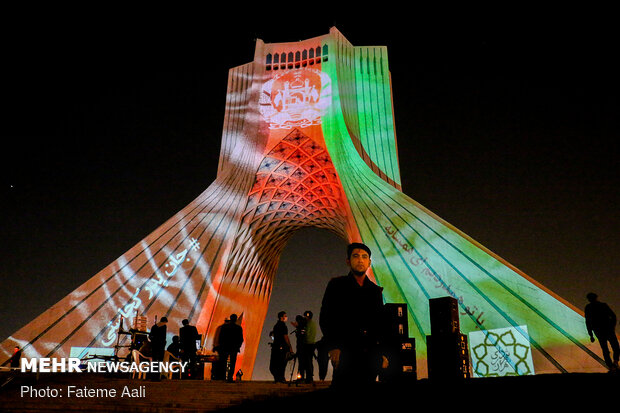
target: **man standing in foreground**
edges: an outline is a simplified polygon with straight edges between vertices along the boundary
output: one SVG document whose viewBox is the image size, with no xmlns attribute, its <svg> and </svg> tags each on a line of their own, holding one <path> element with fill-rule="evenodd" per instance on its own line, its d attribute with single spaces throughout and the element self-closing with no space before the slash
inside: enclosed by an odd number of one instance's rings
<svg viewBox="0 0 620 413">
<path fill-rule="evenodd" d="M 371 264 L 371 251 L 365 244 L 353 243 L 347 247 L 347 263 L 350 268 L 348 275 L 331 279 L 326 287 L 319 318 L 319 322 L 334 368 L 333 385 L 342 385 L 368 384 L 375 381 L 381 365 L 381 355 L 380 346 L 383 340 L 384 312 L 382 289 L 365 276 Z"/>
</svg>

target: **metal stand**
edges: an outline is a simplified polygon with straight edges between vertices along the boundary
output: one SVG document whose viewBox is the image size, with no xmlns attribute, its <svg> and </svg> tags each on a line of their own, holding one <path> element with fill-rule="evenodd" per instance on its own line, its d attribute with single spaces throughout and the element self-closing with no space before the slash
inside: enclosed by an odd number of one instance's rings
<svg viewBox="0 0 620 413">
<path fill-rule="evenodd" d="M 293 358 L 293 364 L 290 379 L 288 383 L 289 386 L 291 386 L 294 382 L 297 387 L 299 384 L 299 382 L 297 380 L 293 381 L 293 376 L 295 373 L 295 368 L 297 359 L 297 355 L 296 354 Z"/>
</svg>

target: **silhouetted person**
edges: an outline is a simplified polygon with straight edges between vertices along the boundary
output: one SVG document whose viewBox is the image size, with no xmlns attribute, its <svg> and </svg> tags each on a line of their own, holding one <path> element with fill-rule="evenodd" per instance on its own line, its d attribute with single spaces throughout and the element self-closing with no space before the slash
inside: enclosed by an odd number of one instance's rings
<svg viewBox="0 0 620 413">
<path fill-rule="evenodd" d="M 179 331 L 181 358 L 184 361 L 189 362 L 190 374 L 195 371 L 196 363 L 196 359 L 197 345 L 196 341 L 200 339 L 200 334 L 199 336 L 196 326 L 190 325 L 188 320 L 184 319 L 182 322 L 182 326 Z"/>
<path fill-rule="evenodd" d="M 313 360 L 315 352 L 316 342 L 317 325 L 313 319 L 313 313 L 310 311 L 304 311 L 304 317 L 306 321 L 306 332 L 303 345 L 304 349 L 303 350 L 305 373 L 304 378 L 307 384 L 313 382 L 314 370 Z"/>
<path fill-rule="evenodd" d="M 321 380 L 325 380 L 328 371 L 329 359 L 329 355 L 328 348 L 324 340 L 322 339 L 317 341 L 315 346 L 317 351 L 317 359 L 319 379 Z"/>
<path fill-rule="evenodd" d="M 174 335 L 172 339 L 172 343 L 170 344 L 166 350 L 179 359 L 180 355 L 180 340 L 179 336 Z"/>
<path fill-rule="evenodd" d="M 13 368 L 19 368 L 20 366 L 20 361 L 22 353 L 22 351 L 19 346 L 15 346 L 13 355 L 11 356 L 10 361 L 10 367 Z"/>
<path fill-rule="evenodd" d="M 295 322 L 291 322 L 295 328 L 296 346 L 296 353 L 298 365 L 299 380 L 303 380 L 306 378 L 307 368 L 306 363 L 307 359 L 307 355 L 305 353 L 306 347 L 305 349 L 306 332 L 306 319 L 300 315 L 296 315 Z"/>
<path fill-rule="evenodd" d="M 213 351 L 217 352 L 219 358 L 212 365 L 212 380 L 225 380 L 226 376 L 226 361 L 222 361 L 222 356 L 219 343 L 220 341 L 220 333 L 223 326 L 227 324 L 230 320 L 225 319 L 224 323 L 218 326 L 215 331 L 213 342 Z"/>
<path fill-rule="evenodd" d="M 230 359 L 230 366 L 226 373 L 226 380 L 232 383 L 235 372 L 235 368 L 237 356 L 243 343 L 243 332 L 242 327 L 236 324 L 237 320 L 237 315 L 233 313 L 230 317 L 229 322 L 222 325 L 219 334 L 219 351 L 220 361 L 225 368 L 227 359 Z"/>
<path fill-rule="evenodd" d="M 287 317 L 286 312 L 282 311 L 278 313 L 278 320 L 269 335 L 273 338 L 269 369 L 273 377 L 275 382 L 286 383 L 285 374 L 286 365 L 288 361 L 287 357 L 287 353 L 292 353 L 292 347 L 288 335 L 288 329 L 286 325 Z"/>
<path fill-rule="evenodd" d="M 620 346 L 615 331 L 616 321 L 616 315 L 606 303 L 598 301 L 598 296 L 594 293 L 588 293 L 586 297 L 590 303 L 585 306 L 585 316 L 587 331 L 590 336 L 591 342 L 595 341 L 594 334 L 599 341 L 602 351 L 604 359 L 608 367 L 612 371 L 617 371 L 620 354 Z M 610 353 L 608 342 L 613 351 L 613 362 Z"/>
<path fill-rule="evenodd" d="M 357 243 L 348 245 L 346 261 L 351 270 L 348 275 L 334 278 L 329 281 L 323 297 L 319 321 L 334 369 L 332 385 L 346 385 L 369 384 L 375 381 L 381 365 L 381 355 L 380 346 L 383 340 L 384 312 L 382 289 L 365 276 L 371 264 L 371 251 L 365 244 Z"/>
<path fill-rule="evenodd" d="M 152 355 L 154 361 L 163 361 L 164 354 L 166 347 L 167 325 L 167 317 L 162 317 L 159 322 L 153 325 L 149 333 L 149 338 L 151 343 Z"/>
<path fill-rule="evenodd" d="M 167 317 L 162 317 L 159 322 L 152 326 L 148 337 L 150 341 L 151 349 L 151 356 L 153 361 L 163 361 L 166 348 L 167 332 Z M 151 379 L 157 381 L 161 380 L 160 373 L 150 372 Z"/>
</svg>

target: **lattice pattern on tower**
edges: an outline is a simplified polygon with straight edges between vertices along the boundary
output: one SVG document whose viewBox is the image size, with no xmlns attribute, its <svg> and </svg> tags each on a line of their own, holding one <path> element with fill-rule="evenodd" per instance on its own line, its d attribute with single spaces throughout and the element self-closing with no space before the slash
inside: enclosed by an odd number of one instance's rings
<svg viewBox="0 0 620 413">
<path fill-rule="evenodd" d="M 273 274 L 277 266 L 279 253 L 295 230 L 308 226 L 324 228 L 346 239 L 346 216 L 341 185 L 331 159 L 325 148 L 295 128 L 266 154 L 258 168 L 254 185 L 250 191 L 242 222 L 242 229 L 234 244 L 227 276 L 233 277 L 232 281 L 256 294 L 269 294 Z"/>
</svg>

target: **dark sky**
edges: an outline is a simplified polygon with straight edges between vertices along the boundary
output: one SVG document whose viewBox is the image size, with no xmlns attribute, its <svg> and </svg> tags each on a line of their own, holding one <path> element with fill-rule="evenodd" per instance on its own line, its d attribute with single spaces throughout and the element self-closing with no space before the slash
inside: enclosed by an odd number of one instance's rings
<svg viewBox="0 0 620 413">
<path fill-rule="evenodd" d="M 4 339 L 125 252 L 196 197 L 214 180 L 223 123 L 228 69 L 252 60 L 255 37 L 268 42 L 294 41 L 325 34 L 333 24 L 355 45 L 388 45 L 403 190 L 408 195 L 579 308 L 585 305 L 585 294 L 591 290 L 620 312 L 619 274 L 615 264 L 619 254 L 618 161 L 619 115 L 617 45 L 603 11 L 597 17 L 578 12 L 571 16 L 500 13 L 493 17 L 416 13 L 412 10 L 406 19 L 374 13 L 356 19 L 321 14 L 285 20 L 266 13 L 220 28 L 214 26 L 218 16 L 195 15 L 187 10 L 187 15 L 137 19 L 109 17 L 100 21 L 62 21 L 18 15 L 2 29 L 2 175 L 0 191 L 0 315 L 0 339 Z M 295 236 L 284 252 L 266 324 L 268 332 L 281 308 L 293 316 L 309 308 L 317 313 L 324 286 L 329 278 L 344 272 L 344 242 L 329 233 L 309 229 Z M 298 288 L 311 293 L 299 303 Z"/>
</svg>

